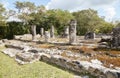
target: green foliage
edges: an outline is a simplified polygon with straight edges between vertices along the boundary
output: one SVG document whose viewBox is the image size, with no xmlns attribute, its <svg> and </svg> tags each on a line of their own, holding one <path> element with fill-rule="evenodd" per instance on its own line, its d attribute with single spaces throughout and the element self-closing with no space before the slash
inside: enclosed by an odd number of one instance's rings
<svg viewBox="0 0 120 78">
<path fill-rule="evenodd" d="M 70 12 L 58 9 L 56 10 L 48 10 L 46 14 L 45 19 L 46 19 L 45 22 L 46 25 L 44 25 L 45 29 L 47 25 L 48 27 L 46 28 L 51 28 L 49 27 L 53 25 L 56 29 L 58 34 L 60 34 L 63 30 L 64 26 L 68 25 L 69 21 L 74 18 L 72 14 Z"/>
<path fill-rule="evenodd" d="M 22 35 L 28 33 L 29 33 L 29 26 L 23 25 L 24 24 L 20 22 L 16 22 L 12 21 L 14 22 L 8 22 L 9 28 L 8 32 L 9 30 L 8 38 L 13 38 L 14 35 Z"/>
<path fill-rule="evenodd" d="M 56 10 L 49 10 L 45 12 L 44 11 L 40 11 L 40 9 L 37 13 L 33 13 L 29 15 L 35 19 L 30 20 L 29 22 L 30 26 L 32 24 L 38 25 L 41 29 L 42 26 L 45 30 L 51 29 L 49 28 L 53 25 L 56 29 L 57 30 L 59 30 L 57 32 L 59 35 L 61 31 L 62 33 L 62 29 L 63 31 L 64 26 L 68 25 L 68 22 L 71 21 L 69 20 L 73 18 L 72 14 L 67 11 L 59 10 L 60 9 Z"/>
<path fill-rule="evenodd" d="M 0 26 L 0 39 L 5 38 L 8 34 L 8 26 Z"/>
<path fill-rule="evenodd" d="M 17 1 L 15 4 L 16 8 L 18 11 L 17 12 L 13 11 L 14 10 L 9 10 L 8 14 L 6 15 L 10 16 L 15 15 L 13 14 L 18 13 L 17 16 L 23 23 L 15 22 L 9 22 L 8 25 L 6 25 L 6 23 L 5 19 L 7 19 L 2 15 L 4 15 L 5 9 L 1 3 L 0 6 L 0 26 L 6 26 L 8 27 L 1 27 L 0 32 L 2 32 L 0 35 L 2 34 L 1 38 L 12 38 L 14 34 L 15 35 L 19 35 L 27 33 L 29 33 L 29 27 L 32 25 L 36 25 L 37 27 L 37 35 L 40 31 L 40 28 L 44 28 L 46 31 L 49 30 L 52 25 L 54 26 L 57 31 L 55 31 L 57 35 L 58 34 L 62 34 L 64 27 L 65 26 L 69 26 L 69 23 L 71 19 L 76 19 L 77 21 L 77 35 L 83 35 L 87 32 L 90 31 L 98 33 L 110 33 L 114 25 L 111 23 L 106 22 L 103 18 L 99 17 L 97 11 L 96 11 L 92 9 L 81 10 L 81 11 L 70 13 L 70 12 L 66 10 L 54 9 L 50 10 L 46 10 L 46 9 L 43 5 L 39 6 L 36 6 L 34 3 L 30 2 L 21 2 Z M 7 31 L 8 33 L 5 32 Z"/>
<path fill-rule="evenodd" d="M 120 27 L 120 21 L 116 26 L 116 27 Z"/>
<path fill-rule="evenodd" d="M 0 26 L 6 26 L 6 21 L 5 23 L 6 20 L 6 16 L 5 18 L 4 14 L 6 10 L 0 2 Z"/>
<path fill-rule="evenodd" d="M 86 9 L 88 10 L 77 11 L 79 12 L 74 12 L 73 15 L 74 15 L 76 20 L 77 20 L 78 25 L 77 26 L 77 34 L 79 35 L 83 35 L 87 32 L 90 31 L 94 31 L 92 32 L 96 31 L 96 28 L 98 31 L 99 27 L 104 26 L 108 23 L 105 22 L 104 20 L 105 19 L 100 18 L 97 13 L 97 11 L 90 9 Z M 105 24 L 103 23 L 107 23 Z"/>
<path fill-rule="evenodd" d="M 0 39 L 5 38 L 12 39 L 14 35 L 22 35 L 28 33 L 29 33 L 29 26 L 22 25 L 24 24 L 20 22 L 9 22 L 8 21 L 7 26 L 0 26 Z"/>
<path fill-rule="evenodd" d="M 15 5 L 18 10 L 19 13 L 18 18 L 22 20 L 24 23 L 28 23 L 29 19 L 30 20 L 35 18 L 30 17 L 29 14 L 34 13 L 36 11 L 36 7 L 34 3 L 30 2 L 22 2 L 16 1 Z"/>
<path fill-rule="evenodd" d="M 104 22 L 106 23 L 102 23 L 102 26 L 99 27 L 97 33 L 103 33 L 108 34 L 106 33 L 111 33 L 113 28 L 114 28 L 114 25 L 110 23 Z"/>
</svg>

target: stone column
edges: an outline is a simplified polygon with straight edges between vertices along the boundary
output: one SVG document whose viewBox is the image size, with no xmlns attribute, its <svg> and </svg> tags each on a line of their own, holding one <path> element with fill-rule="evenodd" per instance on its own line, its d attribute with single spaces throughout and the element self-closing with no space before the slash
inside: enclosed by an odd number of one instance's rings
<svg viewBox="0 0 120 78">
<path fill-rule="evenodd" d="M 71 44 L 75 44 L 76 42 L 76 29 L 77 21 L 76 20 L 72 20 L 70 21 L 69 34 L 69 43 Z"/>
<path fill-rule="evenodd" d="M 32 40 L 35 40 L 36 32 L 36 25 L 31 25 L 31 28 Z"/>
<path fill-rule="evenodd" d="M 69 38 L 69 26 L 65 26 L 64 29 L 64 38 Z"/>
<path fill-rule="evenodd" d="M 49 31 L 45 31 L 45 42 L 49 42 L 50 35 Z"/>
<path fill-rule="evenodd" d="M 96 35 L 94 31 L 93 33 L 93 39 L 97 38 L 96 37 Z"/>
<path fill-rule="evenodd" d="M 43 39 L 44 33 L 44 28 L 41 28 L 40 31 L 41 36 Z"/>
<path fill-rule="evenodd" d="M 50 37 L 53 38 L 54 38 L 54 26 L 51 26 L 50 33 Z"/>
</svg>

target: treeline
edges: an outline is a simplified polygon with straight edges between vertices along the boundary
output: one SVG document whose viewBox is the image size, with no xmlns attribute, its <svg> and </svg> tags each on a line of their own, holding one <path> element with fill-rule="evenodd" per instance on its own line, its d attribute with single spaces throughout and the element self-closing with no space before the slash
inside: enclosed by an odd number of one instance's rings
<svg viewBox="0 0 120 78">
<path fill-rule="evenodd" d="M 56 30 L 56 34 L 62 34 L 64 26 L 69 26 L 69 21 L 72 19 L 76 19 L 77 21 L 77 35 L 83 35 L 87 32 L 90 31 L 98 33 L 110 33 L 112 29 L 115 25 L 111 23 L 105 21 L 104 18 L 100 17 L 96 11 L 92 9 L 88 9 L 75 12 L 70 13 L 69 11 L 65 10 L 58 9 L 46 10 L 47 9 L 43 6 L 36 6 L 34 3 L 30 2 L 21 2 L 17 1 L 15 4 L 15 9 L 16 7 L 17 11 L 16 10 L 12 10 L 6 11 L 6 10 L 1 3 L 0 6 L 0 38 L 13 38 L 13 35 L 20 35 L 28 33 L 30 33 L 30 26 L 32 25 L 36 25 L 37 27 L 37 33 L 41 32 L 40 31 L 40 28 L 44 28 L 45 30 L 49 30 L 50 26 L 54 26 Z M 17 16 L 15 17 L 21 20 L 19 22 L 15 21 L 8 22 L 7 19 L 12 16 Z"/>
</svg>

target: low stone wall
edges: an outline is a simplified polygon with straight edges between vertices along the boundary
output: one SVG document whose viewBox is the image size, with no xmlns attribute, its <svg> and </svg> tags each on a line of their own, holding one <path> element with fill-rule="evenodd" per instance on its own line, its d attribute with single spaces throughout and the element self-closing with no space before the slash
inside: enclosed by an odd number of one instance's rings
<svg viewBox="0 0 120 78">
<path fill-rule="evenodd" d="M 120 78 L 120 72 L 119 72 L 115 70 L 111 70 L 108 68 L 102 66 L 98 64 L 94 64 L 87 61 L 81 61 L 75 60 L 71 60 L 67 58 L 57 55 L 51 56 L 47 54 L 42 54 L 41 56 L 41 60 L 49 63 L 52 63 L 65 68 L 76 72 L 83 73 L 90 73 L 92 75 L 97 76 L 97 78 Z"/>
<path fill-rule="evenodd" d="M 23 35 L 14 35 L 14 39 L 19 40 L 31 40 L 32 38 L 32 34 L 25 34 Z M 34 37 L 37 39 L 41 38 L 40 37 L 40 34 L 38 34 Z"/>
</svg>

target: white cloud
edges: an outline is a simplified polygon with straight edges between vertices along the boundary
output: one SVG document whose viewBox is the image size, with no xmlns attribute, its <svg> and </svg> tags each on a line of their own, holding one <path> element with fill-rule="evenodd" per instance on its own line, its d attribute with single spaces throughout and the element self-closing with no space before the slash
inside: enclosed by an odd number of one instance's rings
<svg viewBox="0 0 120 78">
<path fill-rule="evenodd" d="M 46 7 L 49 9 L 59 9 L 68 10 L 72 11 L 70 10 L 75 10 L 76 8 L 76 11 L 79 7 L 79 9 L 86 8 L 96 7 L 101 6 L 105 6 L 110 5 L 119 0 L 110 0 L 112 1 L 108 0 L 103 0 L 105 1 L 101 0 L 87 0 L 89 1 L 83 0 L 51 0 L 47 5 Z"/>
<path fill-rule="evenodd" d="M 107 7 L 109 8 L 104 8 L 104 10 L 106 14 L 106 19 L 110 21 L 112 21 L 113 17 L 115 16 L 116 12 L 114 7 Z"/>
<path fill-rule="evenodd" d="M 10 16 L 8 20 L 7 18 L 7 21 L 15 21 L 20 22 L 22 21 L 15 16 Z"/>
<path fill-rule="evenodd" d="M 67 10 L 71 10 L 79 6 L 80 5 L 82 4 L 78 1 L 80 0 L 73 1 L 75 0 L 51 0 L 47 5 L 46 7 L 49 9 L 60 9 Z M 74 6 L 74 4 L 75 4 L 75 5 Z"/>
<path fill-rule="evenodd" d="M 112 19 L 115 15 L 116 14 L 114 6 L 116 2 L 120 1 L 120 0 L 86 0 L 88 1 L 84 0 L 51 0 L 46 6 L 47 9 L 59 9 L 68 10 L 72 12 L 75 11 L 86 9 L 91 8 L 97 10 L 101 9 L 104 11 L 102 12 L 106 12 L 102 14 L 105 16 L 106 16 L 107 21 L 108 19 Z"/>
<path fill-rule="evenodd" d="M 9 5 L 10 5 L 8 1 L 4 0 L 5 1 L 1 1 L 1 2 L 6 9 L 8 9 Z"/>
</svg>

